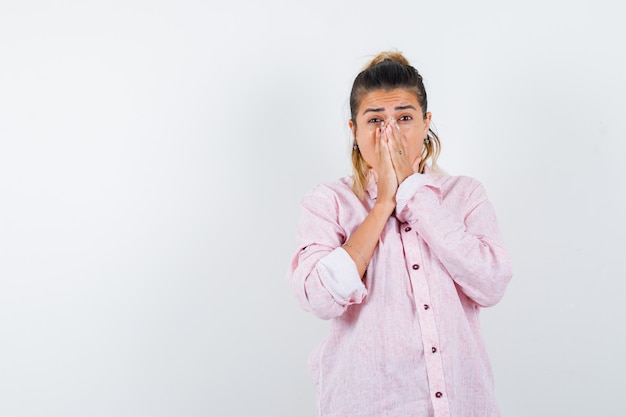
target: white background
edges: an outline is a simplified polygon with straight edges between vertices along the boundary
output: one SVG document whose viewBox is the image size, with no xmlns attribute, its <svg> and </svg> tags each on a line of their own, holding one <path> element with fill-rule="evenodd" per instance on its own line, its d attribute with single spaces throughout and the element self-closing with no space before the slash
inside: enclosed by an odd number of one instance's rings
<svg viewBox="0 0 626 417">
<path fill-rule="evenodd" d="M 448 173 L 474 176 L 484 184 L 495 207 L 514 266 L 514 277 L 501 304 L 483 311 L 483 329 L 496 377 L 497 396 L 504 416 L 625 416 L 623 390 L 626 385 L 624 278 L 625 153 L 626 31 L 616 1 L 445 2 L 295 1 L 236 2 L 117 0 L 113 1 L 1 1 L 0 8 L 0 415 L 4 417 L 49 416 L 226 416 L 311 417 L 316 416 L 314 390 L 306 367 L 307 356 L 325 335 L 328 325 L 298 308 L 285 274 L 293 251 L 299 200 L 312 186 L 350 173 L 347 98 L 353 78 L 373 55 L 384 49 L 400 49 L 424 76 L 435 126 L 443 142 L 442 166 Z"/>
</svg>

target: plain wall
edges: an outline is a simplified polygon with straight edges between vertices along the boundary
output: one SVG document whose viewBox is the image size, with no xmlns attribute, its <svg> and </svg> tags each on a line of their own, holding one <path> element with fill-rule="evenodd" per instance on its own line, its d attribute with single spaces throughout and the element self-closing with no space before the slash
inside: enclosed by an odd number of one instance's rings
<svg viewBox="0 0 626 417">
<path fill-rule="evenodd" d="M 615 1 L 445 2 L 295 1 L 233 2 L 117 0 L 48 2 L 27 0 L 0 2 L 0 415 L 4 417 L 57 416 L 225 416 L 312 417 L 316 414 L 315 393 L 307 368 L 308 355 L 326 335 L 328 323 L 307 314 L 296 304 L 286 274 L 293 251 L 299 200 L 312 186 L 349 174 L 348 94 L 353 78 L 374 54 L 386 49 L 400 49 L 424 76 L 435 126 L 444 144 L 440 164 L 449 174 L 474 176 L 486 186 L 513 260 L 514 277 L 502 302 L 482 313 L 483 329 L 496 378 L 497 395 L 504 416 L 624 416 L 626 409 L 620 392 L 626 386 L 624 281 L 625 199 L 625 29 Z"/>
</svg>

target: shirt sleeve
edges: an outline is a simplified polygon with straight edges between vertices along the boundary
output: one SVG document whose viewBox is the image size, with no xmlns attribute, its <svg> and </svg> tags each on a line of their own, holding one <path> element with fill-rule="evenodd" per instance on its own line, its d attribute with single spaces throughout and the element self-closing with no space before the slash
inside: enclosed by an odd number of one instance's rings
<svg viewBox="0 0 626 417">
<path fill-rule="evenodd" d="M 366 288 L 358 274 L 357 268 L 351 256 L 341 247 L 334 250 L 319 260 L 316 267 L 318 275 L 323 285 L 338 303 L 346 305 L 361 303 L 367 292 Z"/>
<path fill-rule="evenodd" d="M 339 316 L 345 312 L 349 305 L 361 303 L 368 293 L 358 274 L 356 266 L 346 251 L 341 248 L 346 239 L 346 233 L 337 221 L 337 203 L 316 189 L 303 198 L 301 206 L 301 213 L 297 228 L 297 239 L 298 250 L 292 259 L 289 275 L 296 298 L 303 309 L 323 319 L 328 319 Z"/>
<path fill-rule="evenodd" d="M 427 174 L 423 185 L 417 189 L 401 210 L 395 213 L 399 221 L 410 223 L 417 233 L 423 239 L 447 270 L 452 278 L 465 294 L 479 305 L 485 307 L 495 305 L 502 297 L 506 287 L 512 276 L 510 259 L 502 240 L 494 210 L 482 185 L 475 180 L 457 186 L 471 186 L 464 199 L 443 204 L 441 187 L 436 185 Z"/>
<path fill-rule="evenodd" d="M 417 191 L 420 187 L 426 183 L 426 174 L 415 173 L 405 179 L 400 185 L 396 194 L 396 212 L 398 213 L 402 212 L 402 211 L 410 199 Z"/>
</svg>

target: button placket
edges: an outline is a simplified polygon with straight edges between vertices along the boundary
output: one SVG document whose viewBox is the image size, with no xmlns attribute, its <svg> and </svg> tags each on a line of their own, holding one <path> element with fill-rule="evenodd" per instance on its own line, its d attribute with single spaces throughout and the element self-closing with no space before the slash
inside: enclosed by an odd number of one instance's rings
<svg viewBox="0 0 626 417">
<path fill-rule="evenodd" d="M 413 229 L 409 226 L 405 226 L 402 237 L 403 245 L 406 249 L 405 253 L 413 254 L 412 259 L 407 259 L 407 265 L 411 282 L 414 290 L 413 294 L 416 304 L 424 307 L 417 310 L 418 318 L 422 334 L 423 351 L 432 353 L 424 356 L 427 374 L 429 382 L 431 395 L 435 398 L 444 400 L 438 400 L 435 405 L 436 410 L 435 415 L 448 415 L 448 405 L 444 393 L 445 381 L 443 369 L 442 356 L 438 354 L 440 345 L 438 332 L 430 296 L 430 290 L 427 279 L 420 265 L 423 264 L 417 232 L 409 233 Z"/>
</svg>

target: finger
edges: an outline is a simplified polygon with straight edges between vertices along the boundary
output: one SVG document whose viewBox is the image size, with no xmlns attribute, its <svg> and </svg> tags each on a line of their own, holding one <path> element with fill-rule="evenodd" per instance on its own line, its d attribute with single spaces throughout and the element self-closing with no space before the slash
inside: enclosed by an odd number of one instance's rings
<svg viewBox="0 0 626 417">
<path fill-rule="evenodd" d="M 389 153 L 387 149 L 386 143 L 386 139 L 381 128 L 377 128 L 376 133 L 376 142 L 375 151 L 378 157 L 379 161 L 379 170 L 383 170 L 389 158 Z"/>
<path fill-rule="evenodd" d="M 408 160 L 406 160 L 407 154 L 406 148 L 402 145 L 398 137 L 399 131 L 398 133 L 397 129 L 390 124 L 385 131 L 385 138 L 389 145 L 391 158 L 396 168 L 399 165 L 408 163 Z"/>
<path fill-rule="evenodd" d="M 397 125 L 392 122 L 385 131 L 386 137 L 390 145 L 391 150 L 393 159 L 395 161 L 404 156 L 406 152 L 406 149 L 403 145 L 400 138 L 401 134 L 396 127 Z"/>
<path fill-rule="evenodd" d="M 402 183 L 406 178 L 414 173 L 412 161 L 409 159 L 408 150 L 408 146 L 404 145 L 404 138 L 402 133 L 399 129 L 397 122 L 395 120 L 391 123 L 396 127 L 385 130 L 386 135 L 393 147 L 391 156 L 393 167 L 398 183 Z"/>
<path fill-rule="evenodd" d="M 387 167 L 391 166 L 391 158 L 389 142 L 388 140 L 382 131 L 381 130 L 380 143 L 380 151 L 381 165 Z"/>
<path fill-rule="evenodd" d="M 391 129 L 392 138 L 394 142 L 394 146 L 398 151 L 401 150 L 405 152 L 407 148 L 407 143 L 401 130 L 400 127 L 395 119 L 392 119 L 393 130 Z"/>
<path fill-rule="evenodd" d="M 377 142 L 379 145 L 379 150 L 382 154 L 387 146 L 387 144 L 386 129 L 385 127 L 378 127 L 376 131 L 376 136 Z"/>
<path fill-rule="evenodd" d="M 383 141 L 387 144 L 389 148 L 391 148 L 393 144 L 392 133 L 392 128 L 391 124 L 389 124 L 384 127 L 382 134 L 383 132 Z M 392 148 L 391 151 L 392 151 L 396 150 Z"/>
</svg>

